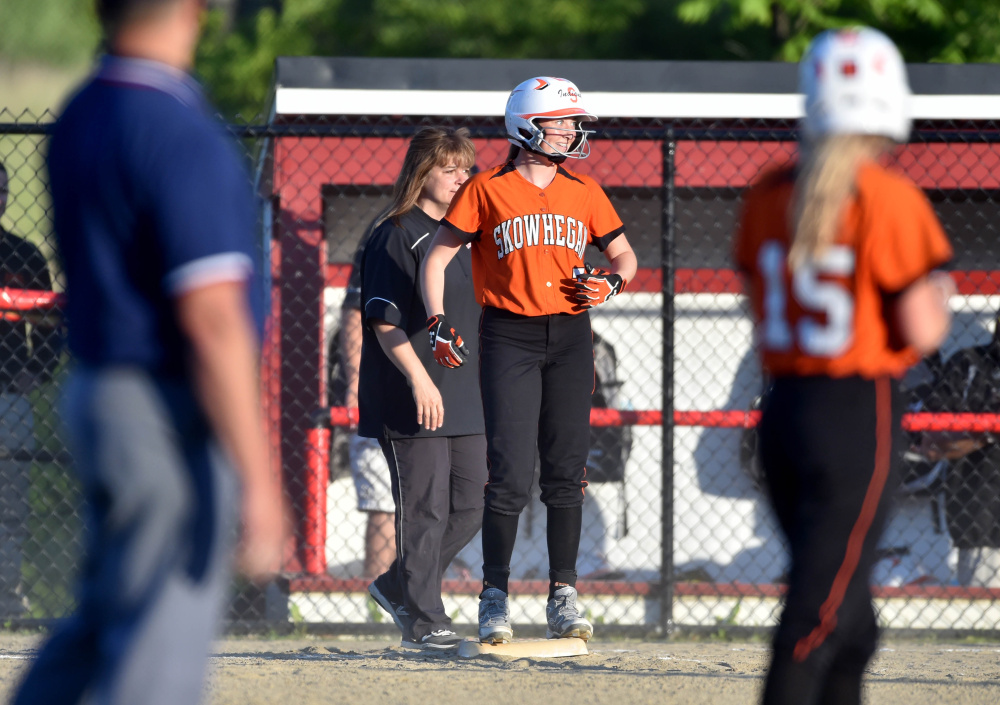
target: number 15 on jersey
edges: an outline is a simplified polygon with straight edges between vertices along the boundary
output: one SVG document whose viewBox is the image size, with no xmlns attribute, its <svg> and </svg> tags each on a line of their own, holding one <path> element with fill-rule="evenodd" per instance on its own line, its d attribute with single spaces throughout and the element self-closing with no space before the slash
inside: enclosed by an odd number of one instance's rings
<svg viewBox="0 0 1000 705">
<path fill-rule="evenodd" d="M 817 259 L 803 265 L 792 272 L 790 288 L 787 279 L 787 254 L 784 244 L 771 240 L 764 243 L 758 253 L 758 265 L 763 281 L 763 315 L 760 326 L 761 344 L 764 348 L 776 352 L 790 351 L 794 345 L 808 356 L 832 358 L 844 352 L 853 342 L 854 300 L 852 292 L 842 284 L 822 277 L 852 277 L 855 267 L 855 253 L 851 248 L 841 245 L 832 245 Z M 788 303 L 789 293 L 803 312 L 791 321 Z"/>
</svg>

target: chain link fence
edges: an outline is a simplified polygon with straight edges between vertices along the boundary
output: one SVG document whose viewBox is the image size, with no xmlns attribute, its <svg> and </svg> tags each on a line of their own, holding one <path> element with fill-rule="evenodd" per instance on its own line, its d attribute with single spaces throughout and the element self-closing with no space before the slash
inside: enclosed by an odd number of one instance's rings
<svg viewBox="0 0 1000 705">
<path fill-rule="evenodd" d="M 763 169 L 795 157 L 795 124 L 788 122 L 603 120 L 589 159 L 567 165 L 599 180 L 620 214 L 639 260 L 639 273 L 626 292 L 593 312 L 597 377 L 584 523 L 579 562 L 581 603 L 602 634 L 757 629 L 776 624 L 786 566 L 785 548 L 761 489 L 754 453 L 755 406 L 765 391 L 752 345 L 752 329 L 729 255 L 742 191 Z M 386 206 L 410 136 L 424 124 L 466 125 L 473 133 L 479 169 L 497 164 L 508 151 L 500 119 L 440 120 L 374 116 L 230 126 L 243 144 L 261 202 L 261 238 L 273 312 L 264 348 L 263 380 L 272 443 L 296 520 L 282 578 L 264 590 L 237 584 L 230 616 L 234 625 L 287 623 L 350 631 L 395 629 L 367 596 L 369 576 L 388 537 L 372 518 L 387 508 L 374 502 L 362 513 L 349 456 L 364 457 L 352 430 L 356 415 L 345 380 L 345 323 L 352 305 L 346 294 L 354 255 L 371 221 Z M 1000 132 L 995 124 L 924 123 L 890 161 L 926 190 L 956 249 L 950 268 L 958 284 L 953 331 L 941 355 L 923 361 L 905 379 L 913 404 L 905 423 L 912 443 L 904 458 L 904 480 L 874 574 L 881 620 L 888 629 L 1000 632 L 1000 452 L 992 434 L 1000 427 L 1000 345 L 993 338 L 1000 303 L 1000 264 L 996 225 L 1000 220 Z M 0 157 L 10 173 L 10 200 L 0 225 L 35 246 L 48 263 L 49 287 L 19 270 L 19 258 L 0 260 L 4 281 L 0 415 L 3 485 L 0 549 L 0 620 L 44 619 L 64 615 L 72 606 L 70 587 L 83 543 L 76 484 L 59 433 L 55 407 L 65 362 L 57 316 L 62 282 L 51 238 L 51 218 L 43 159 L 49 116 L 0 114 Z M 548 570 L 543 507 L 536 497 L 521 517 L 511 576 L 512 616 L 522 633 L 543 624 Z M 445 606 L 457 624 L 475 624 L 482 554 L 476 537 L 445 574 Z"/>
<path fill-rule="evenodd" d="M 65 359 L 57 294 L 63 287 L 50 233 L 51 221 L 44 162 L 45 126 L 52 116 L 19 115 L 0 112 L 0 165 L 0 346 L 0 579 L 0 623 L 64 614 L 72 599 L 72 581 L 83 545 L 77 486 L 60 433 L 55 407 Z"/>
</svg>

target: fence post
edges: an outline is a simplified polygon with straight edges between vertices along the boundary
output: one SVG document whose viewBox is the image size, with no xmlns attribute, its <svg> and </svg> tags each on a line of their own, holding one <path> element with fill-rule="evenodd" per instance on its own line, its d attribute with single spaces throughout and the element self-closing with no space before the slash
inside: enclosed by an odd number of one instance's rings
<svg viewBox="0 0 1000 705">
<path fill-rule="evenodd" d="M 322 575 L 326 573 L 326 518 L 327 488 L 329 480 L 330 445 L 330 409 L 321 409 L 314 414 L 312 425 L 306 435 L 304 486 L 302 498 L 303 521 L 302 551 L 305 573 L 312 575 Z"/>
<path fill-rule="evenodd" d="M 660 631 L 665 636 L 669 636 L 673 628 L 674 574 L 673 555 L 673 518 L 674 402 L 674 341 L 675 235 L 674 190 L 676 145 L 673 129 L 665 130 L 662 146 L 662 165 L 661 276 L 662 308 L 662 391 L 661 508 L 661 568 L 660 591 Z"/>
</svg>

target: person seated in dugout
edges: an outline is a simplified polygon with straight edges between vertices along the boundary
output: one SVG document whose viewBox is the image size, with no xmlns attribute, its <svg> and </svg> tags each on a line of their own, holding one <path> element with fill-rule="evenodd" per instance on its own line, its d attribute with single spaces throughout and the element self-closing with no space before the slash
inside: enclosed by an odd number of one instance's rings
<svg viewBox="0 0 1000 705">
<path fill-rule="evenodd" d="M 958 550 L 957 581 L 962 586 L 1000 587 L 1000 446 L 997 442 L 997 433 L 943 432 L 924 433 L 916 450 L 931 463 L 946 459 L 948 464 L 942 484 L 945 523 L 953 546 Z M 934 378 L 917 395 L 916 405 L 921 411 L 957 413 L 1000 413 L 1000 327 L 998 318 L 992 338 L 988 343 L 959 350 L 943 362 Z"/>
</svg>

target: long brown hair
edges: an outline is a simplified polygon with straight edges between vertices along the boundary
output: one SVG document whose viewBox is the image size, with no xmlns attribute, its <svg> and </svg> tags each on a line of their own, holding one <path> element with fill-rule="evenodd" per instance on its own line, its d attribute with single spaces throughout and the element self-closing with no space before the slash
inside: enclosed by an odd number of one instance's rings
<svg viewBox="0 0 1000 705">
<path fill-rule="evenodd" d="M 401 170 L 393 187 L 392 200 L 388 208 L 379 215 L 373 224 L 373 229 L 390 219 L 395 219 L 411 210 L 419 198 L 431 170 L 435 166 L 442 166 L 453 160 L 460 166 L 471 168 L 475 162 L 475 148 L 470 138 L 470 133 L 467 128 L 425 127 L 418 131 L 412 138 L 406 153 Z"/>
<path fill-rule="evenodd" d="M 843 217 L 844 206 L 855 191 L 857 171 L 863 162 L 875 160 L 893 144 L 889 138 L 875 135 L 843 134 L 826 136 L 808 147 L 804 152 L 795 184 L 795 194 L 790 218 L 794 234 L 788 257 L 789 265 L 793 270 L 822 255 L 835 239 Z"/>
</svg>

